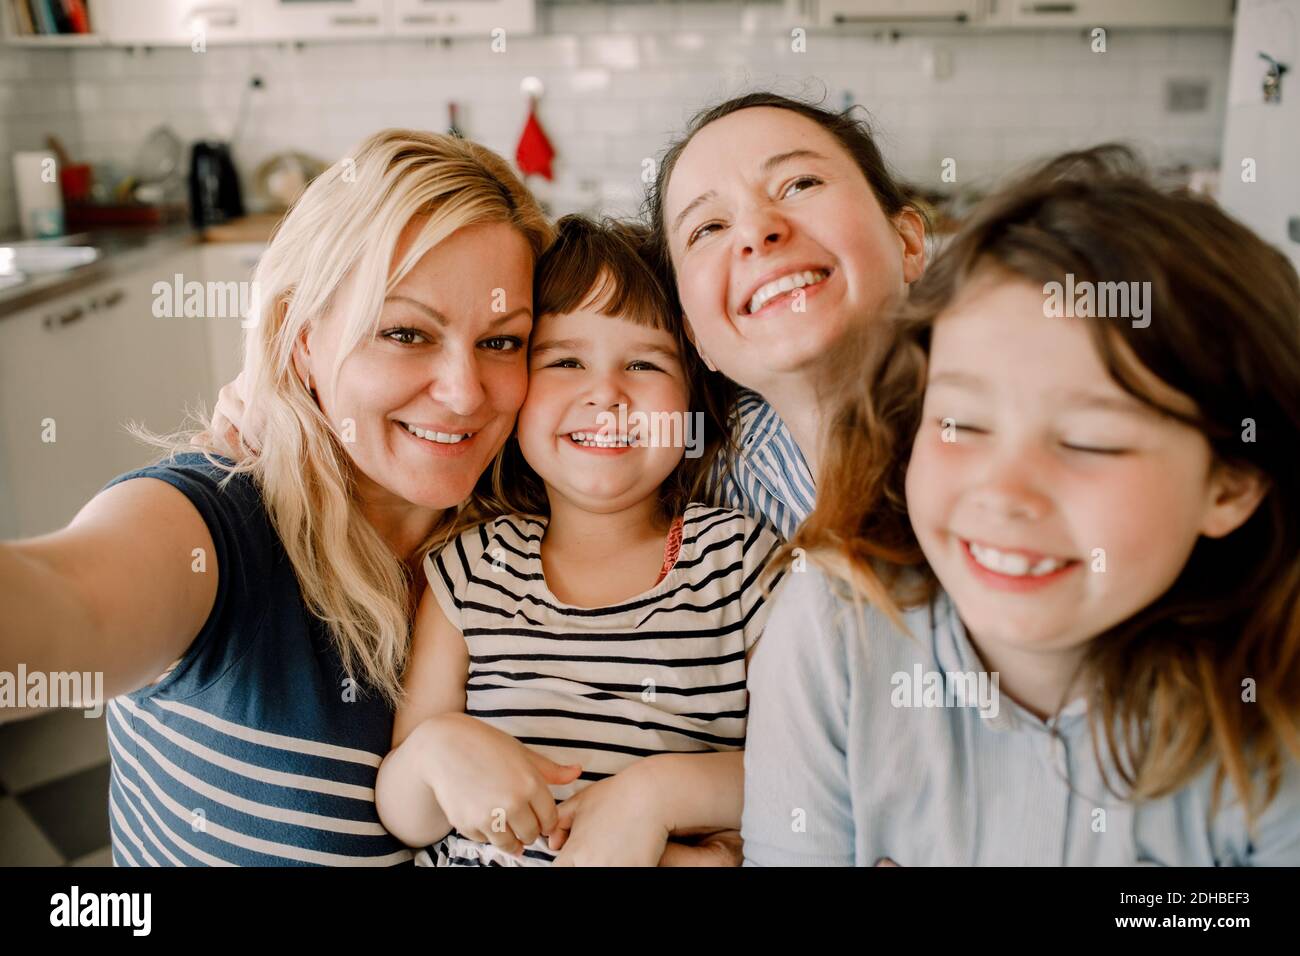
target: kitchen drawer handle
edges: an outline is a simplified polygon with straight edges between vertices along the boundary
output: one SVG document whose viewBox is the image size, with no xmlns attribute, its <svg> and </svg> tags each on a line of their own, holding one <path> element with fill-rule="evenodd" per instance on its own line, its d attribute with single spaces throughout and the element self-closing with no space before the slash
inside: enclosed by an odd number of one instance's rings
<svg viewBox="0 0 1300 956">
<path fill-rule="evenodd" d="M 331 18 L 332 24 L 338 26 L 370 26 L 377 25 L 379 21 L 379 17 L 372 15 L 336 15 Z"/>
<path fill-rule="evenodd" d="M 85 311 L 81 306 L 76 306 L 59 315 L 53 316 L 45 316 L 43 320 L 43 324 L 46 329 L 51 329 L 64 327 L 73 323 L 84 317 Z"/>
<path fill-rule="evenodd" d="M 860 15 L 846 14 L 833 14 L 833 21 L 837 24 L 859 24 L 924 23 L 947 22 L 966 23 L 969 15 L 963 11 L 953 14 L 936 14 L 932 15 L 922 14 L 864 14 Z"/>
<path fill-rule="evenodd" d="M 218 7 L 201 7 L 193 9 L 191 17 L 203 17 L 209 26 L 224 27 L 236 27 L 238 20 L 238 15 L 236 11 L 230 8 Z M 220 20 L 213 15 L 224 15 Z"/>
<path fill-rule="evenodd" d="M 1022 4 L 1022 12 L 1037 14 L 1067 14 L 1076 12 L 1077 4 L 1067 2 L 1061 3 L 1045 2 Z"/>
<path fill-rule="evenodd" d="M 437 14 L 419 14 L 407 15 L 403 18 L 405 23 L 410 25 L 429 24 L 437 24 L 444 21 L 449 24 L 455 23 L 457 19 L 457 15 L 453 12 L 449 12 L 444 17 Z"/>
</svg>

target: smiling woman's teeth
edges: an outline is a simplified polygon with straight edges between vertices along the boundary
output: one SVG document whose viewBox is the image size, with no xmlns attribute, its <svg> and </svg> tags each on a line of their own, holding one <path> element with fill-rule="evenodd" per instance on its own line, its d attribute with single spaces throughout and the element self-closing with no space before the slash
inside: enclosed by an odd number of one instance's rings
<svg viewBox="0 0 1300 956">
<path fill-rule="evenodd" d="M 630 444 L 627 436 L 603 438 L 596 433 L 573 432 L 568 437 L 575 443 L 587 447 L 610 448 L 615 447 L 626 447 Z"/>
<path fill-rule="evenodd" d="M 792 273 L 761 286 L 753 295 L 747 307 L 749 314 L 759 310 L 768 301 L 776 296 L 789 291 L 819 282 L 827 277 L 829 273 L 819 270 L 811 270 L 802 272 Z"/>
<path fill-rule="evenodd" d="M 1003 552 L 971 542 L 969 546 L 972 555 L 978 564 L 1003 575 L 1020 577 L 1027 576 L 1043 576 L 1058 570 L 1066 565 L 1068 561 L 1045 557 L 1031 565 L 1029 559 L 1021 554 Z"/>
<path fill-rule="evenodd" d="M 466 433 L 452 434 L 426 430 L 415 426 L 403 423 L 409 432 L 419 438 L 429 441 L 446 444 L 456 444 L 470 437 L 474 433 Z"/>
</svg>

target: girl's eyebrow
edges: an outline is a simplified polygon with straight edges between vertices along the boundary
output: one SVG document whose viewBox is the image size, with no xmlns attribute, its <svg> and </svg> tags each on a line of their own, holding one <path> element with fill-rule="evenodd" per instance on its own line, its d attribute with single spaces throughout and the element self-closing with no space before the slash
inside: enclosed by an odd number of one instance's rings
<svg viewBox="0 0 1300 956">
<path fill-rule="evenodd" d="M 1062 393 L 1062 397 L 1071 407 L 1080 409 L 1106 411 L 1149 417 L 1160 414 L 1145 404 L 1127 395 L 1114 395 L 1088 391 L 1073 390 Z"/>
<path fill-rule="evenodd" d="M 766 174 L 779 165 L 795 159 L 808 159 L 825 160 L 825 156 L 815 151 L 804 148 L 799 148 L 771 156 L 764 160 L 760 167 L 760 172 Z M 671 231 L 676 234 L 686 216 L 701 204 L 715 198 L 717 194 L 715 190 L 709 190 L 693 199 L 674 219 Z"/>
<path fill-rule="evenodd" d="M 654 342 L 638 342 L 631 351 L 654 352 L 675 360 L 679 358 L 678 350 L 674 347 Z"/>
<path fill-rule="evenodd" d="M 535 343 L 532 347 L 532 354 L 555 350 L 575 351 L 581 349 L 587 342 L 581 339 L 547 339 Z"/>
<path fill-rule="evenodd" d="M 1143 403 L 1126 395 L 1118 395 L 1095 391 L 1076 389 L 1061 390 L 1051 389 L 1046 393 L 1058 399 L 1060 404 L 1071 410 L 1095 410 L 1150 417 L 1154 411 Z M 986 379 L 974 373 L 954 370 L 935 373 L 929 379 L 927 387 L 943 386 L 961 388 L 980 393 L 988 393 L 989 385 Z"/>
<path fill-rule="evenodd" d="M 578 351 L 588 344 L 586 339 L 547 339 L 535 343 L 531 350 L 534 355 L 549 351 Z M 678 359 L 678 353 L 675 347 L 651 341 L 644 341 L 635 344 L 629 351 L 634 352 L 651 352 L 660 354 L 672 359 Z"/>
</svg>

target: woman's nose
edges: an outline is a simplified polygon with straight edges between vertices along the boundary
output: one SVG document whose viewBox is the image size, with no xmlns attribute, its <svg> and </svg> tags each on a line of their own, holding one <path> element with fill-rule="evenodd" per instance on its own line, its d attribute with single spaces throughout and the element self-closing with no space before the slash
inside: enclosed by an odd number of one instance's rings
<svg viewBox="0 0 1300 956">
<path fill-rule="evenodd" d="M 760 205 L 741 215 L 733 228 L 737 243 L 737 252 L 743 257 L 760 254 L 780 245 L 789 235 L 789 223 L 770 206 Z"/>
<path fill-rule="evenodd" d="M 484 403 L 486 396 L 478 367 L 472 355 L 443 354 L 434 371 L 434 379 L 430 387 L 430 393 L 436 401 L 460 417 L 467 418 L 473 415 Z"/>
</svg>

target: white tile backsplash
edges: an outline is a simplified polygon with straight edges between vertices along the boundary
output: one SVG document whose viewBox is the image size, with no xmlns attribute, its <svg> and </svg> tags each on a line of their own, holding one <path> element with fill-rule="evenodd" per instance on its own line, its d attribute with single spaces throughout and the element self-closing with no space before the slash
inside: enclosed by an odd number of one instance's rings
<svg viewBox="0 0 1300 956">
<path fill-rule="evenodd" d="M 76 159 L 81 151 L 80 127 L 71 69 L 71 54 L 67 51 L 36 51 L 19 48 L 4 48 L 0 60 L 0 235 L 15 232 L 19 226 L 13 175 L 12 153 L 19 151 L 45 149 L 47 136 L 56 135 Z"/>
<path fill-rule="evenodd" d="M 773 2 L 541 5 L 538 36 L 510 36 L 505 53 L 493 54 L 478 37 L 450 42 L 394 40 L 289 46 L 216 46 L 199 55 L 183 49 L 34 51 L 6 47 L 0 68 L 0 230 L 13 229 L 15 214 L 8 151 L 41 147 L 48 131 L 60 135 L 78 159 L 129 162 L 147 130 L 165 120 L 184 138 L 229 138 L 250 76 L 260 75 L 266 86 L 251 93 L 235 154 L 246 180 L 261 161 L 278 151 L 301 150 L 333 162 L 370 131 L 387 124 L 445 129 L 448 100 L 458 101 L 461 128 L 511 159 L 526 114 L 518 83 L 525 75 L 541 76 L 547 87 L 539 115 L 557 150 L 557 182 L 547 188 L 558 214 L 593 195 L 612 211 L 628 211 L 639 202 L 641 160 L 660 151 L 695 110 L 756 86 L 811 97 L 838 109 L 847 98 L 869 108 L 887 156 L 909 180 L 938 187 L 941 161 L 957 158 L 960 183 L 993 177 L 1040 154 L 1106 139 L 1133 139 L 1160 162 L 1216 163 L 1219 155 L 1230 45 L 1228 32 L 1109 32 L 1106 53 L 1094 53 L 1082 31 L 888 37 L 809 32 L 805 52 L 794 52 L 780 3 Z M 1170 114 L 1163 107 L 1168 78 L 1208 80 L 1210 105 L 1203 112 Z M 938 49 L 952 66 L 946 78 L 926 75 L 927 54 Z"/>
</svg>

